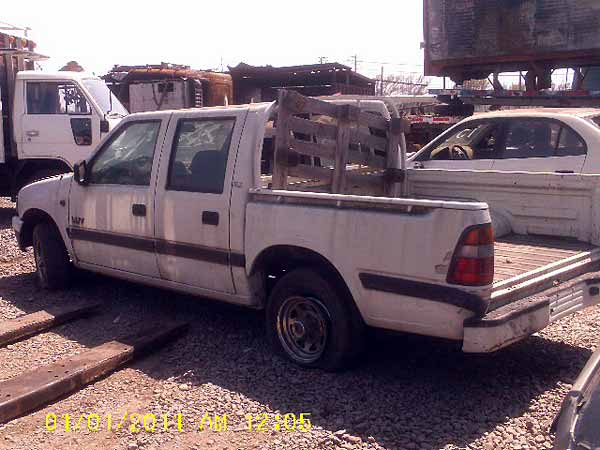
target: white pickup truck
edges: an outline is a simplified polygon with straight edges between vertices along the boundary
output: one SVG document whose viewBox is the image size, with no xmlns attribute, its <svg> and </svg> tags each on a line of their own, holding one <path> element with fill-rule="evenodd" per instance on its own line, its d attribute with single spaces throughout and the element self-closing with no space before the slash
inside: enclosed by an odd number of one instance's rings
<svg viewBox="0 0 600 450">
<path fill-rule="evenodd" d="M 71 265 L 123 279 L 266 310 L 267 334 L 276 349 L 294 362 L 307 367 L 340 368 L 354 359 L 362 351 L 365 326 L 415 333 L 461 341 L 465 352 L 491 352 L 523 338 L 563 316 L 600 301 L 600 279 L 591 274 L 600 269 L 598 252 L 592 244 L 600 239 L 590 221 L 599 217 L 600 180 L 589 180 L 589 191 L 571 193 L 593 217 L 579 228 L 572 226 L 566 233 L 576 234 L 580 241 L 561 235 L 557 227 L 548 237 L 530 236 L 526 228 L 495 245 L 488 204 L 477 201 L 386 197 L 382 194 L 401 187 L 405 196 L 412 188 L 413 170 L 405 181 L 398 167 L 399 124 L 345 105 L 333 105 L 283 90 L 277 103 L 133 114 L 124 119 L 87 160 L 76 165 L 73 173 L 39 181 L 20 190 L 13 227 L 22 250 L 33 245 L 39 284 L 50 289 L 67 287 Z M 335 162 L 334 167 L 306 163 L 305 155 Z M 275 136 L 274 166 L 265 164 L 264 157 L 272 153 Z M 323 114 L 337 119 L 337 124 L 318 120 Z M 264 167 L 274 167 L 273 173 L 266 173 Z"/>
</svg>

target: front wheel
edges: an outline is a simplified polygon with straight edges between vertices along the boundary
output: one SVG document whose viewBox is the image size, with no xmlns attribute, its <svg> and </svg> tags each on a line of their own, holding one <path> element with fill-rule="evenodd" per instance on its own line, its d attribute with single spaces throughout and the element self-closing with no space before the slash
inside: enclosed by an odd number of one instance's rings
<svg viewBox="0 0 600 450">
<path fill-rule="evenodd" d="M 37 280 L 40 287 L 49 290 L 65 289 L 69 284 L 71 272 L 71 266 L 69 256 L 61 236 L 56 227 L 48 223 L 41 223 L 35 226 L 33 233 L 33 243 L 34 255 L 37 272 Z"/>
<path fill-rule="evenodd" d="M 345 367 L 359 355 L 363 348 L 364 325 L 349 297 L 342 290 L 329 283 L 318 273 L 310 269 L 296 269 L 282 277 L 275 286 L 269 300 L 267 308 L 267 332 L 270 341 L 276 351 L 295 363 L 305 367 L 315 367 L 327 370 L 336 370 Z"/>
</svg>

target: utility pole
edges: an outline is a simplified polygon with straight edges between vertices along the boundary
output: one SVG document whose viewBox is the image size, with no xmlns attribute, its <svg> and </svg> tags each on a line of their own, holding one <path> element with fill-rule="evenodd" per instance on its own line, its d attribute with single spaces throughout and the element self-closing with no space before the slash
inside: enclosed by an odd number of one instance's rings
<svg viewBox="0 0 600 450">
<path fill-rule="evenodd" d="M 323 64 L 327 62 L 327 57 L 325 56 L 321 56 L 317 58 L 319 59 L 319 64 Z"/>
<path fill-rule="evenodd" d="M 354 60 L 354 72 L 357 72 L 357 59 L 358 55 L 354 54 L 356 55 L 353 55 L 352 57 Z"/>
<path fill-rule="evenodd" d="M 380 96 L 383 96 L 384 88 L 383 84 L 384 82 L 384 68 L 385 67 L 381 66 L 380 85 Z"/>
</svg>

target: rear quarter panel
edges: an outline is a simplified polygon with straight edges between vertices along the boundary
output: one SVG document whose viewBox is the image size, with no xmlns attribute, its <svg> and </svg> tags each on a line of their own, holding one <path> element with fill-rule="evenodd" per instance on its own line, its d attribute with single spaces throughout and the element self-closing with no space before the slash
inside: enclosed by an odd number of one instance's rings
<svg viewBox="0 0 600 450">
<path fill-rule="evenodd" d="M 384 275 L 432 284 L 446 285 L 446 275 L 457 241 L 466 227 L 490 221 L 488 210 L 464 210 L 432 208 L 423 214 L 419 214 L 297 205 L 265 203 L 253 200 L 247 206 L 246 223 L 246 244 L 247 272 L 251 269 L 254 261 L 263 250 L 275 245 L 292 245 L 312 250 L 327 259 L 338 271 L 346 282 L 362 316 L 369 325 L 398 330 L 458 339 L 462 338 L 462 320 L 474 313 L 451 305 L 421 299 L 365 289 L 358 275 L 364 273 Z M 480 295 L 486 295 L 481 289 L 475 289 Z"/>
</svg>

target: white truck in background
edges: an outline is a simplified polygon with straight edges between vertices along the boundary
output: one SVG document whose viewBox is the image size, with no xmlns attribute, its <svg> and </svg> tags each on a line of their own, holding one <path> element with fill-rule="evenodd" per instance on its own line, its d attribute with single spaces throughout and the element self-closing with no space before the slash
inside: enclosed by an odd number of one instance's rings
<svg viewBox="0 0 600 450">
<path fill-rule="evenodd" d="M 283 90 L 277 103 L 132 114 L 122 121 L 89 158 L 75 165 L 73 173 L 31 183 L 19 192 L 13 227 L 21 250 L 33 246 L 39 285 L 50 290 L 67 287 L 72 266 L 140 283 L 266 310 L 267 335 L 276 350 L 300 366 L 338 369 L 361 353 L 365 326 L 439 337 L 461 342 L 464 352 L 492 352 L 524 338 L 564 316 L 600 302 L 600 206 L 600 176 L 470 173 L 479 183 L 447 182 L 444 171 L 401 169 L 398 152 L 403 126 L 399 119 L 389 121 L 349 105 L 335 105 Z M 475 200 L 482 190 L 493 205 L 508 197 L 507 207 L 518 217 L 510 234 L 495 240 L 488 204 Z M 306 156 L 332 161 L 332 167 L 310 164 Z M 530 196 L 531 215 L 519 200 L 522 190 Z M 444 192 L 473 200 L 443 199 Z M 275 161 L 265 165 L 265 155 Z M 393 198 L 401 191 L 405 198 Z"/>
<path fill-rule="evenodd" d="M 88 156 L 100 141 L 128 112 L 100 78 L 80 72 L 51 72 L 34 71 L 34 62 L 47 58 L 34 52 L 35 44 L 29 40 L 0 33 L 0 111 L 2 119 L 0 126 L 0 196 L 15 197 L 19 189 L 31 182 L 52 175 L 71 171 L 74 163 Z"/>
</svg>

